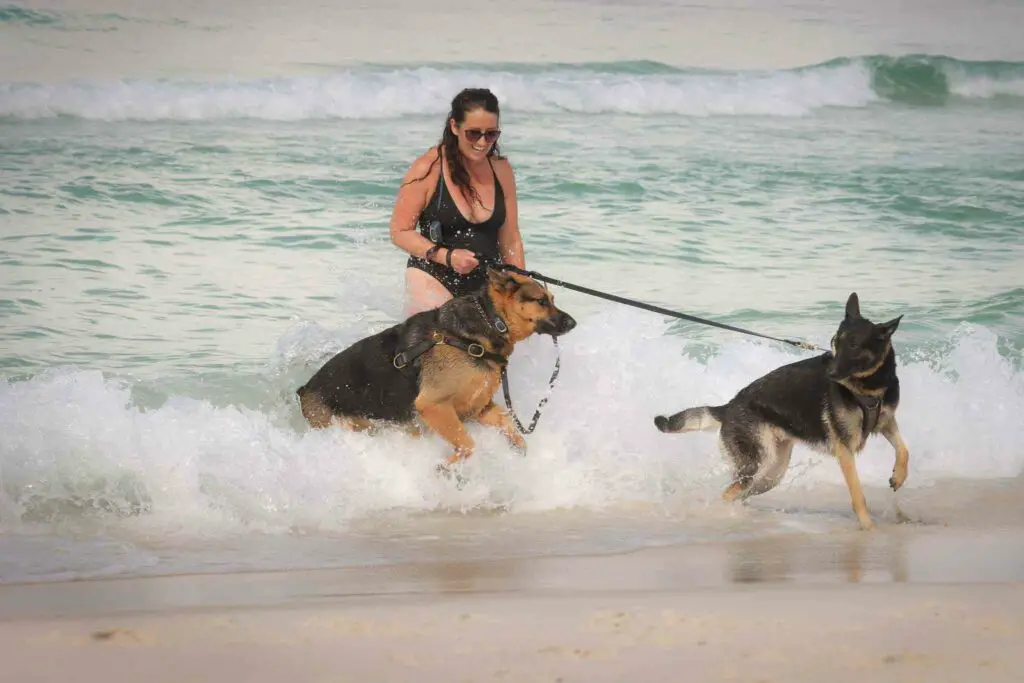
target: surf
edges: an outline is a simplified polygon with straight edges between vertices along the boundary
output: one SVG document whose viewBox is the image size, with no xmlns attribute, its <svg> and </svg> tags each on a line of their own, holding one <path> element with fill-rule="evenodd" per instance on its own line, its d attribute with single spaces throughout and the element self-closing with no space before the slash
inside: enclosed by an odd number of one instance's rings
<svg viewBox="0 0 1024 683">
<path fill-rule="evenodd" d="M 63 118 L 105 121 L 190 121 L 256 119 L 277 121 L 385 119 L 443 114 L 451 94 L 470 81 L 492 88 L 511 112 L 530 113 L 625 114 L 635 116 L 747 116 L 792 117 L 819 115 L 830 109 L 861 109 L 872 106 L 951 106 L 968 103 L 1024 106 L 1024 62 L 966 61 L 940 55 L 873 55 L 840 58 L 792 69 L 762 70 L 718 70 L 685 68 L 649 61 L 568 64 L 498 63 L 484 67 L 466 64 L 373 64 L 339 69 L 322 76 L 197 81 L 162 79 L 134 79 L 56 83 L 0 83 L 0 118 L 16 121 Z"/>
<path fill-rule="evenodd" d="M 267 533 L 289 533 L 297 527 L 337 531 L 358 520 L 398 510 L 417 513 L 491 509 L 514 515 L 571 510 L 601 513 L 641 506 L 671 510 L 685 500 L 713 501 L 728 474 L 712 433 L 674 439 L 658 432 L 650 421 L 657 414 L 697 404 L 722 402 L 756 376 L 805 354 L 754 341 L 728 340 L 709 355 L 690 349 L 658 320 L 636 311 L 618 311 L 585 320 L 562 344 L 562 372 L 524 458 L 514 453 L 500 436 L 473 425 L 478 452 L 464 467 L 470 483 L 462 490 L 436 476 L 434 468 L 446 453 L 444 442 L 431 436 L 417 440 L 398 433 L 374 437 L 337 430 L 308 430 L 301 420 L 292 392 L 322 360 L 346 343 L 337 333 L 309 321 L 295 325 L 282 338 L 266 373 L 269 380 L 236 401 L 205 395 L 202 384 L 162 397 L 144 382 L 91 369 L 60 366 L 0 386 L 0 529 L 14 530 L 41 523 L 79 524 L 84 519 L 144 519 L 149 528 L 192 528 L 197 535 L 252 528 Z M 948 479 L 985 480 L 1021 476 L 1023 469 L 1024 374 L 1019 351 L 1007 355 L 996 335 L 981 326 L 962 326 L 942 351 L 897 349 L 902 392 L 900 423 L 911 452 L 908 491 Z M 509 367 L 516 405 L 534 405 L 544 395 L 554 350 L 544 339 L 524 343 Z M 781 489 L 802 490 L 824 483 L 841 484 L 841 471 L 826 459 L 798 446 Z M 886 485 L 894 456 L 884 439 L 876 438 L 857 459 L 865 486 Z M 238 378 L 240 393 L 249 380 Z"/>
</svg>

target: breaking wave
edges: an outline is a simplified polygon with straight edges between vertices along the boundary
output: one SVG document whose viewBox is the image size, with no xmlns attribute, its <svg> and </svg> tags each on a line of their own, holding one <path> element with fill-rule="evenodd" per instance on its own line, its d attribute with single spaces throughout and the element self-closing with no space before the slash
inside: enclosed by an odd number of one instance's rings
<svg viewBox="0 0 1024 683">
<path fill-rule="evenodd" d="M 0 118 L 27 120 L 60 117 L 96 120 L 202 120 L 249 118 L 275 120 L 341 119 L 382 119 L 407 116 L 443 115 L 453 93 L 470 83 L 490 87 L 500 96 L 508 112 L 707 116 L 806 116 L 827 108 L 856 108 L 884 104 L 947 106 L 957 102 L 996 100 L 1019 104 L 1024 98 L 1024 63 L 965 61 L 943 56 L 918 55 L 890 56 L 877 55 L 836 59 L 819 64 L 794 69 L 735 71 L 678 68 L 650 61 L 574 64 L 536 64 L 502 63 L 487 66 L 458 64 L 370 65 L 336 71 L 330 75 L 252 80 L 230 79 L 206 82 L 163 80 L 130 80 L 99 82 L 0 84 Z"/>
<path fill-rule="evenodd" d="M 293 392 L 322 361 L 354 339 L 309 323 L 295 325 L 279 342 L 277 355 L 263 378 L 238 377 L 239 387 L 262 387 L 245 400 L 231 403 L 204 398 L 202 384 L 154 401 L 152 391 L 95 370 L 59 367 L 27 379 L 0 384 L 0 528 L 89 516 L 143 516 L 159 526 L 217 530 L 247 528 L 284 532 L 297 527 L 332 529 L 389 510 L 425 511 L 499 507 L 513 514 L 563 509 L 612 510 L 635 505 L 671 507 L 681 497 L 714 500 L 729 477 L 713 434 L 663 435 L 653 427 L 652 416 L 697 404 L 723 402 L 757 375 L 795 358 L 792 352 L 756 342 L 732 341 L 706 357 L 683 350 L 680 337 L 665 334 L 663 324 L 627 310 L 586 323 L 562 341 L 562 373 L 524 458 L 511 451 L 499 434 L 477 425 L 471 426 L 478 453 L 466 466 L 469 483 L 463 490 L 435 475 L 434 466 L 447 453 L 443 442 L 430 435 L 418 440 L 399 434 L 377 436 L 307 429 L 299 416 Z M 912 452 L 908 490 L 948 478 L 983 479 L 1014 477 L 1024 474 L 1024 380 L 1018 351 L 1000 354 L 998 337 L 984 328 L 963 327 L 940 348 L 900 352 L 901 430 Z M 555 352 L 545 339 L 533 339 L 519 348 L 510 368 L 514 405 L 525 420 L 543 395 Z M 835 463 L 798 445 L 783 488 L 843 482 Z M 893 465 L 892 448 L 879 436 L 857 459 L 864 485 L 884 487 Z"/>
</svg>

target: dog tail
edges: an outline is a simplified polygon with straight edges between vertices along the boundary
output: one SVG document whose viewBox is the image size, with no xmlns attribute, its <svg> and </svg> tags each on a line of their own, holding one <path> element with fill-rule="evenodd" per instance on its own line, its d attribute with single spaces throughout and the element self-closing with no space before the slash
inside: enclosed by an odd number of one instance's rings
<svg viewBox="0 0 1024 683">
<path fill-rule="evenodd" d="M 681 433 L 697 431 L 713 431 L 719 428 L 724 415 L 725 406 L 702 406 L 689 408 L 667 417 L 659 415 L 654 418 L 654 423 L 659 430 L 666 433 Z"/>
</svg>

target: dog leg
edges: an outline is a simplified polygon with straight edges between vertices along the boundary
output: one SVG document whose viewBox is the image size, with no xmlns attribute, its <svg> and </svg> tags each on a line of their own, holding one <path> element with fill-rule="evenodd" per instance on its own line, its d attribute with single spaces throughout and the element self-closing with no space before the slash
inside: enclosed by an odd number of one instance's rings
<svg viewBox="0 0 1024 683">
<path fill-rule="evenodd" d="M 720 449 L 732 465 L 733 469 L 733 480 L 723 493 L 722 498 L 726 503 L 745 499 L 751 495 L 751 487 L 759 469 L 759 465 L 763 459 L 761 448 L 763 444 L 754 438 L 744 429 L 728 425 L 723 428 L 720 435 L 719 444 Z"/>
<path fill-rule="evenodd" d="M 742 470 L 737 472 L 733 482 L 723 494 L 723 500 L 731 502 L 737 499 L 744 499 L 765 493 L 776 487 L 784 477 L 790 462 L 793 445 L 792 441 L 768 438 L 763 443 L 756 460 L 741 460 L 744 464 Z M 756 464 L 758 462 L 764 463 L 763 467 Z"/>
<path fill-rule="evenodd" d="M 451 402 L 432 402 L 421 395 L 415 402 L 415 407 L 426 424 L 455 448 L 454 452 L 446 461 L 447 466 L 468 458 L 472 455 L 474 443 Z"/>
<path fill-rule="evenodd" d="M 892 446 L 896 453 L 896 457 L 892 476 L 889 481 L 890 486 L 893 491 L 897 491 L 904 483 L 908 473 L 909 451 L 901 437 L 895 415 L 887 421 L 881 431 L 883 435 Z"/>
<path fill-rule="evenodd" d="M 335 425 L 347 430 L 355 432 L 369 432 L 374 430 L 375 426 L 369 419 L 356 416 L 336 415 L 330 409 L 316 394 L 304 394 L 300 399 L 300 406 L 303 416 L 314 429 L 325 429 Z"/>
<path fill-rule="evenodd" d="M 313 429 L 324 429 L 331 426 L 334 417 L 332 412 L 319 396 L 313 393 L 303 393 L 299 398 L 300 409 L 303 416 Z"/>
<path fill-rule="evenodd" d="M 723 501 L 728 502 L 732 502 L 746 497 L 744 494 L 750 483 L 749 479 L 745 480 L 737 478 L 723 493 L 722 496 Z"/>
<path fill-rule="evenodd" d="M 765 465 L 761 471 L 756 475 L 747 492 L 747 496 L 759 495 L 774 489 L 783 479 L 790 463 L 793 446 L 793 441 L 781 439 L 772 439 L 769 447 L 764 450 L 763 461 Z"/>
<path fill-rule="evenodd" d="M 402 425 L 401 430 L 408 436 L 419 439 L 418 438 L 422 437 L 422 431 L 419 425 L 418 426 L 415 422 L 412 422 Z"/>
<path fill-rule="evenodd" d="M 851 497 L 852 506 L 855 513 L 863 530 L 873 530 L 875 526 L 867 510 L 866 502 L 857 471 L 853 454 L 845 446 L 838 444 L 835 448 L 835 454 L 838 460 Z"/>
<path fill-rule="evenodd" d="M 526 451 L 526 441 L 516 428 L 509 415 L 491 401 L 479 414 L 476 419 L 479 423 L 500 429 L 512 446 L 522 452 Z"/>
<path fill-rule="evenodd" d="M 374 430 L 374 426 L 372 422 L 366 418 L 356 417 L 349 417 L 338 417 L 337 422 L 342 426 L 354 432 L 369 432 Z"/>
</svg>

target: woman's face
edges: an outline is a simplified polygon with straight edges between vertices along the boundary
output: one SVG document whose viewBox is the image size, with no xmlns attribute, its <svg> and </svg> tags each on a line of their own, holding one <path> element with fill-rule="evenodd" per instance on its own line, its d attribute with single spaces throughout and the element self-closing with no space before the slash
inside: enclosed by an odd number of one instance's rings
<svg viewBox="0 0 1024 683">
<path fill-rule="evenodd" d="M 472 161 L 484 161 L 500 135 L 497 115 L 480 108 L 467 111 L 465 119 L 461 124 L 457 124 L 453 118 L 450 122 L 451 128 L 458 139 L 458 147 L 463 156 Z"/>
</svg>

